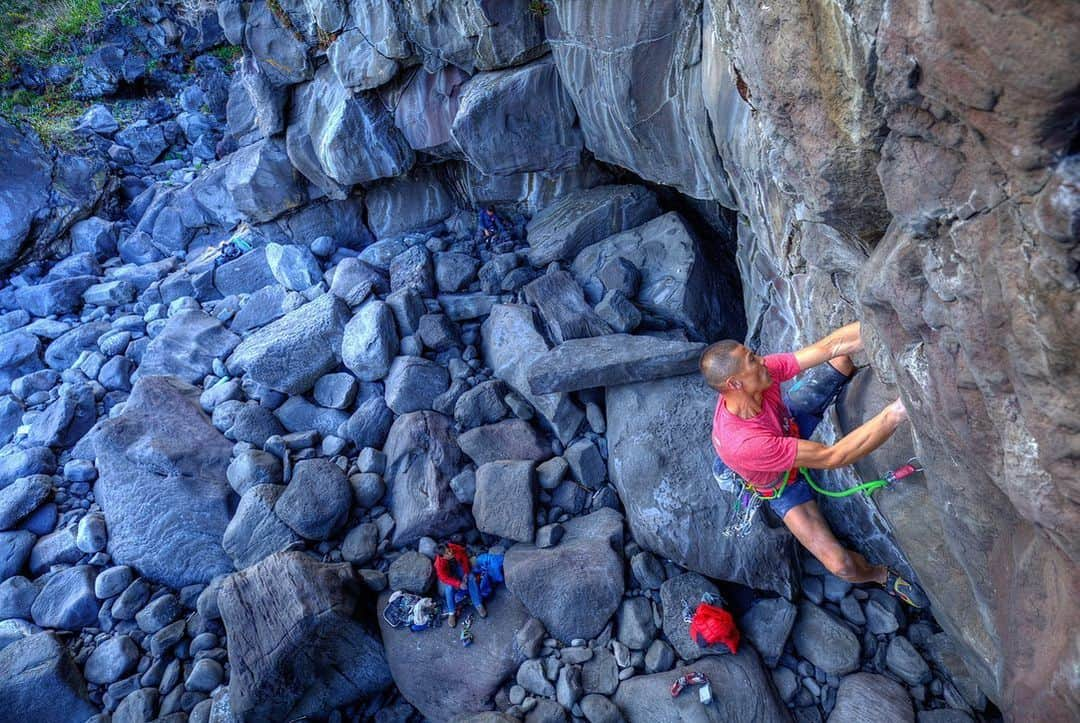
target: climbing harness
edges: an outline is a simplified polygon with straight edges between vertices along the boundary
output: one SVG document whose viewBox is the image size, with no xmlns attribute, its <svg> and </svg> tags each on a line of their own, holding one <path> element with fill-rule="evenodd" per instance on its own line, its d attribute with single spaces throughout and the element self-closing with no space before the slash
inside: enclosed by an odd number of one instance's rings
<svg viewBox="0 0 1080 723">
<path fill-rule="evenodd" d="M 792 477 L 793 470 L 788 470 L 780 483 L 771 489 L 764 491 L 755 488 L 728 468 L 732 478 L 742 486 L 729 512 L 727 523 L 721 534 L 726 537 L 738 537 L 746 534 L 750 529 L 754 518 L 762 502 L 780 497 L 784 492 Z M 916 458 L 911 458 L 903 465 L 886 473 L 882 478 L 862 483 L 853 487 L 838 491 L 828 490 L 817 485 L 805 467 L 798 468 L 798 472 L 814 491 L 829 498 L 845 498 L 860 492 L 867 496 L 877 490 L 922 470 L 916 463 Z M 724 487 L 724 481 L 717 477 L 717 483 Z"/>
</svg>

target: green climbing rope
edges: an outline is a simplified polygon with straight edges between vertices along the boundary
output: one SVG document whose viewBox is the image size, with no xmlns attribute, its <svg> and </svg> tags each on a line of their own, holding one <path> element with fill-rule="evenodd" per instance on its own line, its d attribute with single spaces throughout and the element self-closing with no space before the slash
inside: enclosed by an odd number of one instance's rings
<svg viewBox="0 0 1080 723">
<path fill-rule="evenodd" d="M 806 468 L 800 466 L 799 471 L 802 475 L 807 483 L 817 492 L 828 497 L 839 498 L 847 497 L 860 492 L 869 496 L 872 492 L 889 484 L 888 480 L 882 479 L 872 480 L 841 491 L 833 491 L 821 488 L 813 480 Z M 785 479 L 784 486 L 787 484 L 787 479 Z M 790 469 L 787 476 L 790 477 Z"/>
</svg>

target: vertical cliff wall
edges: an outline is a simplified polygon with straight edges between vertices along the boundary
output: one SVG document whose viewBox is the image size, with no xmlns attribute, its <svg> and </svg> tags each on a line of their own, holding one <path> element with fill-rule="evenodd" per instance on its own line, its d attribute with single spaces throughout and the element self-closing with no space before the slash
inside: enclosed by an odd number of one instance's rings
<svg viewBox="0 0 1080 723">
<path fill-rule="evenodd" d="M 842 2 L 806 0 L 784 3 L 675 1 L 632 4 L 562 0 L 547 20 L 548 37 L 562 78 L 574 98 L 587 147 L 598 157 L 696 197 L 712 198 L 739 210 L 739 254 L 751 340 L 770 352 L 804 343 L 855 317 L 862 320 L 877 381 L 847 412 L 852 425 L 897 391 L 910 409 L 913 440 L 892 443 L 894 455 L 912 447 L 927 468 L 925 479 L 872 505 L 831 510 L 833 522 L 889 560 L 911 563 L 934 598 L 936 616 L 963 648 L 965 661 L 982 688 L 1005 709 L 1017 712 L 1034 705 L 1051 717 L 1076 712 L 1077 504 L 1077 246 L 1080 217 L 1080 158 L 1076 157 L 1080 12 L 1075 4 L 1048 2 Z"/>
<path fill-rule="evenodd" d="M 965 648 L 965 660 L 985 691 L 1008 711 L 1042 709 L 1050 719 L 1076 712 L 1076 494 L 1077 232 L 1080 228 L 1077 163 L 1077 7 L 1058 3 L 891 2 L 851 5 L 810 1 L 775 5 L 713 2 L 705 8 L 705 96 L 743 220 L 739 247 L 751 326 L 764 347 L 772 349 L 811 339 L 841 321 L 861 317 L 869 339 L 868 350 L 880 381 L 897 387 L 911 414 L 915 450 L 928 469 L 924 490 L 904 498 L 915 510 L 886 495 L 880 511 L 935 601 L 936 617 Z"/>
</svg>

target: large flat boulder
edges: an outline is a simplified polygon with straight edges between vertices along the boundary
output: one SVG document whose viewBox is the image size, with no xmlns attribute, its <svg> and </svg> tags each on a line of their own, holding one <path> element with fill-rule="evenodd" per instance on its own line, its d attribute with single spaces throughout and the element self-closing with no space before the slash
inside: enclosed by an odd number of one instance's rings
<svg viewBox="0 0 1080 723">
<path fill-rule="evenodd" d="M 0 336 L 0 392 L 5 394 L 10 390 L 11 382 L 15 379 L 26 374 L 42 369 L 45 365 L 42 359 L 42 346 L 38 338 L 31 334 L 20 331 L 11 331 Z"/>
<path fill-rule="evenodd" d="M 333 370 L 340 360 L 343 331 L 350 317 L 349 306 L 336 296 L 325 294 L 253 333 L 239 344 L 227 360 L 227 367 L 232 374 L 246 373 L 252 379 L 284 393 L 301 394 L 309 390 L 321 376 Z"/>
<path fill-rule="evenodd" d="M 32 421 L 26 441 L 36 446 L 65 447 L 73 445 L 90 429 L 96 420 L 97 412 L 93 389 L 87 384 L 69 385 L 61 386 L 58 398 Z"/>
<path fill-rule="evenodd" d="M 817 667 L 829 674 L 844 675 L 858 669 L 861 655 L 861 647 L 858 637 L 846 624 L 813 603 L 805 600 L 799 606 L 796 620 L 792 635 L 794 646 L 800 656 L 807 659 Z"/>
<path fill-rule="evenodd" d="M 223 535 L 223 548 L 233 561 L 237 569 L 247 568 L 274 553 L 285 549 L 301 539 L 274 511 L 274 505 L 286 488 L 281 485 L 257 484 L 244 492 L 234 515 Z"/>
<path fill-rule="evenodd" d="M 412 148 L 439 157 L 459 157 L 461 152 L 451 134 L 451 126 L 460 103 L 461 85 L 470 78 L 469 74 L 451 64 L 433 72 L 421 68 L 413 72 L 400 91 L 394 111 L 395 124 L 400 129 Z"/>
<path fill-rule="evenodd" d="M 452 214 L 455 209 L 454 200 L 436 174 L 427 168 L 421 168 L 408 175 L 391 179 L 375 185 L 366 192 L 365 199 L 368 222 L 377 239 L 387 239 L 409 231 L 432 228 Z"/>
<path fill-rule="evenodd" d="M 536 483 L 533 463 L 528 461 L 500 460 L 480 465 L 476 471 L 476 487 L 472 507 L 472 511 L 478 531 L 521 542 L 532 542 L 534 538 L 535 520 L 534 504 Z"/>
<path fill-rule="evenodd" d="M 4 705 L 3 717 L 8 720 L 47 723 L 82 723 L 99 712 L 88 699 L 85 680 L 68 652 L 52 632 L 42 632 L 17 640 L 0 650 L 0 698 Z"/>
<path fill-rule="evenodd" d="M 83 306 L 83 293 L 98 281 L 98 277 L 82 275 L 57 279 L 16 289 L 15 300 L 19 307 L 38 317 L 70 314 Z"/>
<path fill-rule="evenodd" d="M 543 18 L 530 10 L 527 0 L 506 0 L 505 2 L 464 5 L 452 2 L 441 2 L 428 5 L 406 4 L 398 15 L 401 30 L 423 62 L 425 69 L 434 70 L 450 62 L 470 74 L 477 70 L 489 70 L 521 64 L 546 52 Z M 376 10 L 385 0 L 380 0 L 373 5 Z"/>
<path fill-rule="evenodd" d="M 652 675 L 635 676 L 621 683 L 612 699 L 629 723 L 680 723 L 700 720 L 733 721 L 758 721 L 770 723 L 784 723 L 791 720 L 757 654 L 750 647 L 743 647 L 737 655 L 702 658 L 691 665 Z M 707 708 L 698 698 L 698 686 L 688 686 L 677 698 L 672 698 L 670 690 L 672 682 L 691 671 L 703 672 L 709 680 L 714 700 Z"/>
<path fill-rule="evenodd" d="M 544 58 L 526 66 L 502 71 L 477 74 L 465 82 L 460 93 L 459 107 L 450 132 L 469 162 L 487 176 L 534 171 L 556 171 L 577 165 L 583 149 L 583 140 L 576 122 L 576 111 L 560 80 L 558 70 L 550 58 Z M 544 113 L 531 112 L 535 107 L 544 107 Z"/>
<path fill-rule="evenodd" d="M 459 434 L 457 440 L 462 451 L 478 465 L 499 460 L 527 460 L 538 462 L 545 460 L 552 456 L 550 443 L 526 421 L 519 419 L 507 419 L 489 425 L 479 426 Z"/>
<path fill-rule="evenodd" d="M 226 328 L 219 320 L 200 310 L 188 309 L 170 317 L 164 328 L 151 340 L 133 377 L 137 378 L 149 375 L 173 375 L 189 383 L 198 383 L 212 371 L 214 359 L 225 359 L 240 342 L 240 337 Z"/>
<path fill-rule="evenodd" d="M 214 287 L 224 296 L 235 294 L 250 294 L 266 287 L 277 283 L 267 261 L 265 246 L 259 246 L 237 258 L 221 264 L 213 270 Z"/>
<path fill-rule="evenodd" d="M 504 381 L 529 402 L 552 428 L 563 443 L 569 443 L 576 433 L 584 418 L 584 412 L 564 393 L 533 394 L 528 382 L 528 370 L 534 361 L 549 350 L 549 346 L 536 326 L 531 308 L 523 305 L 500 304 L 494 306 L 482 326 L 482 345 L 485 363 L 494 371 L 495 376 Z"/>
<path fill-rule="evenodd" d="M 215 429 L 199 405 L 199 390 L 172 377 L 146 376 L 136 382 L 122 414 L 102 422 L 88 437 L 99 474 L 94 490 L 105 516 L 109 533 L 108 552 L 116 563 L 130 565 L 151 580 L 177 588 L 196 583 L 207 583 L 216 575 L 232 571 L 233 565 L 222 547 L 222 538 L 230 519 L 232 493 L 226 474 L 233 445 Z"/>
<path fill-rule="evenodd" d="M 796 542 L 784 527 L 772 528 L 765 522 L 765 511 L 759 511 L 749 532 L 744 537 L 726 537 L 722 534 L 737 495 L 720 488 L 711 476 L 715 454 L 711 445 L 711 424 L 717 396 L 697 373 L 657 381 L 643 382 L 608 388 L 606 399 L 609 478 L 615 483 L 635 540 L 646 549 L 704 575 L 778 593 L 790 598 L 797 589 Z"/>
<path fill-rule="evenodd" d="M 547 206 L 533 216 L 527 228 L 527 236 L 530 245 L 529 260 L 534 266 L 542 267 L 553 261 L 573 258 L 583 249 L 614 234 L 640 225 L 661 214 L 656 199 L 650 191 L 640 186 L 600 186 L 582 192 L 570 194 Z"/>
<path fill-rule="evenodd" d="M 556 546 L 541 549 L 526 543 L 516 544 L 507 551 L 504 560 L 506 585 L 534 616 L 541 620 L 551 635 L 567 643 L 576 638 L 592 638 L 600 633 L 621 602 L 624 586 L 622 551 L 623 537 L 623 519 L 619 513 L 609 508 L 603 508 L 586 516 L 571 519 L 564 523 L 564 535 Z"/>
<path fill-rule="evenodd" d="M 259 65 L 259 69 L 267 78 L 269 83 L 275 86 L 285 86 L 301 82 L 311 77 L 312 67 L 304 39 L 292 25 L 292 17 L 280 14 L 281 5 L 276 5 L 279 11 L 275 13 L 273 4 L 266 3 L 254 3 L 246 10 L 246 18 L 240 21 L 234 42 L 242 42 Z"/>
<path fill-rule="evenodd" d="M 405 698 L 429 720 L 441 723 L 455 719 L 458 715 L 492 709 L 494 695 L 505 680 L 513 675 L 526 656 L 516 636 L 531 616 L 506 588 L 498 588 L 485 603 L 489 615 L 485 618 L 473 617 L 474 643 L 463 649 L 459 638 L 460 626 L 455 629 L 444 625 L 418 633 L 389 627 L 381 614 L 390 595 L 389 591 L 380 596 L 377 611 L 386 656 L 397 687 Z"/>
<path fill-rule="evenodd" d="M 740 288 L 730 283 L 706 256 L 701 245 L 678 212 L 669 212 L 640 225 L 610 236 L 582 250 L 573 261 L 572 271 L 581 284 L 598 273 L 607 263 L 617 258 L 624 258 L 641 271 L 640 287 L 634 301 L 637 306 L 662 318 L 685 327 L 700 339 L 710 340 L 723 337 L 742 338 L 744 324 Z"/>
<path fill-rule="evenodd" d="M 345 87 L 356 90 L 371 90 L 389 81 L 398 70 L 398 63 L 393 59 L 382 56 L 358 29 L 349 29 L 339 35 L 327 50 L 328 60 L 339 82 Z"/>
<path fill-rule="evenodd" d="M 386 455 L 387 505 L 396 523 L 391 543 L 396 546 L 409 545 L 424 536 L 440 538 L 467 527 L 471 522 L 469 512 L 456 497 L 449 482 L 461 469 L 461 452 L 453 436 L 451 418 L 433 411 L 419 411 L 401 415 L 392 425 L 383 450 Z"/>
<path fill-rule="evenodd" d="M 354 616 L 358 602 L 354 591 L 360 588 L 350 563 L 324 564 L 301 552 L 278 552 L 245 570 L 229 576 L 222 584 L 218 604 L 227 633 L 230 668 L 229 697 L 232 712 L 240 721 L 283 720 L 306 716 L 324 717 L 334 709 L 380 692 L 393 683 L 381 644 Z"/>
<path fill-rule="evenodd" d="M 537 358 L 528 371 L 529 389 L 538 394 L 573 391 L 647 381 L 692 373 L 697 367 L 704 344 L 625 334 L 610 335 L 568 340 Z"/>
</svg>

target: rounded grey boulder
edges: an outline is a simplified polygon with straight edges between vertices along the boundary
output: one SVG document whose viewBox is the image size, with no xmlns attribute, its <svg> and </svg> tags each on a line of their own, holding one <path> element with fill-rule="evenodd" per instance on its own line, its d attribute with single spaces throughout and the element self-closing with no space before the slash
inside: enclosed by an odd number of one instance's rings
<svg viewBox="0 0 1080 723">
<path fill-rule="evenodd" d="M 338 466 L 326 459 L 317 458 L 300 461 L 296 464 L 291 481 L 274 506 L 274 510 L 284 523 L 303 538 L 315 540 L 325 540 L 347 520 L 352 501 L 352 491 L 344 473 Z"/>
<path fill-rule="evenodd" d="M 87 660 L 85 667 L 85 677 L 89 682 L 101 685 L 106 685 L 116 682 L 133 670 L 139 659 L 140 653 L 139 648 L 129 636 L 121 635 L 107 640 L 97 646 Z"/>
</svg>

